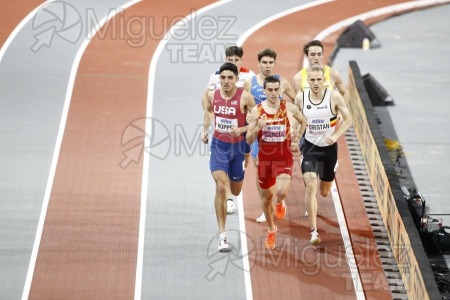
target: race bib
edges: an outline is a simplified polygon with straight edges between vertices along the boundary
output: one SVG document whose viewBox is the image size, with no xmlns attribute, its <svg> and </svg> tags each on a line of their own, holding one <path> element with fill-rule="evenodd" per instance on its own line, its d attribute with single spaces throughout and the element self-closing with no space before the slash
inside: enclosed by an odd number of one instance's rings
<svg viewBox="0 0 450 300">
<path fill-rule="evenodd" d="M 263 127 L 262 132 L 262 140 L 266 142 L 284 142 L 286 138 L 286 125 L 267 125 Z"/>
<path fill-rule="evenodd" d="M 217 115 L 215 124 L 216 124 L 215 130 L 220 133 L 230 133 L 233 128 L 238 127 L 238 120 L 236 119 L 230 119 L 219 117 Z"/>
<path fill-rule="evenodd" d="M 330 129 L 330 123 L 329 119 L 319 118 L 314 118 L 312 119 L 308 119 L 308 125 L 309 133 L 315 135 L 322 134 L 326 132 Z"/>
</svg>

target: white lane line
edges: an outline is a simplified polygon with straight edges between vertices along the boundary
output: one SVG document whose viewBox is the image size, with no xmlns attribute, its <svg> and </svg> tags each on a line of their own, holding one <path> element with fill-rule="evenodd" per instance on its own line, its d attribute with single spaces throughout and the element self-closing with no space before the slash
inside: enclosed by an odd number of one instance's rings
<svg viewBox="0 0 450 300">
<path fill-rule="evenodd" d="M 354 286 L 356 295 L 358 300 L 364 300 L 366 299 L 358 268 L 352 246 L 350 235 L 348 229 L 346 220 L 338 190 L 335 181 L 333 181 L 331 192 L 335 209 L 337 216 L 344 245 L 346 252 L 347 259 L 351 273 L 352 279 Z"/>
<path fill-rule="evenodd" d="M 253 300 L 250 267 L 247 240 L 245 222 L 244 211 L 242 192 L 237 198 L 239 215 L 240 236 L 241 242 L 241 254 L 243 258 L 243 263 L 246 297 L 247 300 Z M 321 0 L 301 5 L 286 10 L 273 15 L 270 17 L 265 19 L 254 25 L 249 29 L 241 35 L 236 44 L 242 46 L 247 39 L 255 32 L 264 26 L 276 20 L 293 13 L 303 10 L 330 2 L 334 1 L 336 0 Z"/>
<path fill-rule="evenodd" d="M 156 70 L 157 64 L 162 53 L 166 45 L 175 31 L 183 27 L 195 17 L 217 7 L 228 3 L 235 0 L 223 0 L 206 6 L 194 12 L 177 22 L 163 37 L 154 53 L 150 64 L 148 80 L 148 89 L 146 113 L 146 119 L 145 132 L 152 132 L 151 122 L 147 120 L 153 116 L 153 107 L 155 86 Z M 148 190 L 149 165 L 151 149 L 150 144 L 150 139 L 145 139 L 144 148 L 148 150 L 143 152 L 143 168 L 141 196 L 140 216 L 137 261 L 136 272 L 135 289 L 134 300 L 141 300 L 142 290 L 143 255 L 144 253 L 145 229 L 147 200 Z"/>
<path fill-rule="evenodd" d="M 22 295 L 22 300 L 27 300 L 29 295 L 31 285 L 42 234 L 50 196 L 54 180 L 56 168 L 60 153 L 61 146 L 66 124 L 68 112 L 70 105 L 75 80 L 80 61 L 91 39 L 100 28 L 110 19 L 120 12 L 132 5 L 141 1 L 142 0 L 133 0 L 119 7 L 115 11 L 111 10 L 108 14 L 98 22 L 98 26 L 94 26 L 89 35 L 83 41 L 74 59 L 69 79 L 59 128 L 54 150 L 53 157 L 49 174 L 45 192 L 34 243 L 29 264 L 27 275 Z"/>
<path fill-rule="evenodd" d="M 244 215 L 245 217 L 244 209 L 242 191 L 237 198 L 238 208 L 238 212 L 240 237 L 241 253 L 243 261 L 244 278 L 246 295 L 246 300 L 253 300 L 251 278 L 248 247 L 247 242 L 246 228 L 245 224 L 245 220 Z"/>
<path fill-rule="evenodd" d="M 400 13 L 407 10 L 415 8 L 419 8 L 428 6 L 441 4 L 450 3 L 450 0 L 421 0 L 419 1 L 412 1 L 388 6 L 377 9 L 361 14 L 345 19 L 341 21 L 330 26 L 324 30 L 319 33 L 314 39 L 318 40 L 322 40 L 329 36 L 337 31 L 341 30 L 352 24 L 358 20 L 364 21 L 370 18 L 378 17 L 384 15 L 395 13 Z M 308 66 L 308 61 L 304 57 L 303 66 Z"/>
<path fill-rule="evenodd" d="M 313 7 L 324 4 L 326 3 L 336 1 L 334 0 L 318 0 L 320 1 L 316 1 L 300 5 L 286 10 L 273 15 L 270 17 L 265 19 L 258 23 L 253 26 L 243 34 L 241 36 L 237 41 L 237 45 L 242 46 L 249 36 L 264 26 L 276 20 L 286 16 L 293 13 Z"/>
<path fill-rule="evenodd" d="M 42 7 L 43 6 L 58 0 L 50 0 L 45 2 L 44 2 L 37 7 L 26 16 L 14 29 L 8 37 L 7 39 L 0 50 L 0 65 L 4 56 L 4 55 L 12 42 L 17 35 L 23 28 L 35 15 Z"/>
</svg>

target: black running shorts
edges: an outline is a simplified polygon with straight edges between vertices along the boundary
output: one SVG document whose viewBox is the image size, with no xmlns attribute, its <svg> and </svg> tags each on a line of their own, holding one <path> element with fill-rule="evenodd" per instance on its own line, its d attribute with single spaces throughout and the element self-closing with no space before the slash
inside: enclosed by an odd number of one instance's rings
<svg viewBox="0 0 450 300">
<path fill-rule="evenodd" d="M 304 144 L 302 148 L 301 165 L 302 174 L 309 172 L 313 172 L 317 174 L 322 181 L 330 182 L 334 180 L 335 176 L 335 172 L 338 165 L 337 162 L 337 151 L 338 147 L 336 142 L 332 145 L 323 147 L 316 146 L 305 139 Z"/>
</svg>

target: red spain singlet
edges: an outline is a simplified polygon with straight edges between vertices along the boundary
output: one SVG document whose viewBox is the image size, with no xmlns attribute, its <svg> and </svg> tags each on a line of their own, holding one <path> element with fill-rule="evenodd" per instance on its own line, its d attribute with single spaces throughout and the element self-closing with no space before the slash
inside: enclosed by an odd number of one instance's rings
<svg viewBox="0 0 450 300">
<path fill-rule="evenodd" d="M 244 139 L 244 135 L 242 134 L 237 137 L 230 135 L 231 130 L 236 127 L 242 127 L 246 125 L 246 114 L 242 113 L 240 108 L 241 96 L 244 89 L 239 87 L 234 95 L 230 100 L 226 100 L 222 97 L 220 93 L 220 89 L 215 90 L 213 100 L 213 108 L 215 120 L 215 127 L 213 136 L 219 140 L 230 143 L 234 143 L 242 141 Z"/>
<path fill-rule="evenodd" d="M 288 158 L 292 158 L 292 153 L 290 149 L 291 138 L 290 133 L 290 123 L 288 117 L 287 109 L 285 101 L 281 99 L 279 110 L 274 114 L 269 114 L 263 109 L 262 103 L 257 105 L 258 114 L 258 118 L 266 118 L 266 126 L 264 126 L 258 134 L 259 151 L 258 156 L 260 160 L 282 160 Z"/>
</svg>

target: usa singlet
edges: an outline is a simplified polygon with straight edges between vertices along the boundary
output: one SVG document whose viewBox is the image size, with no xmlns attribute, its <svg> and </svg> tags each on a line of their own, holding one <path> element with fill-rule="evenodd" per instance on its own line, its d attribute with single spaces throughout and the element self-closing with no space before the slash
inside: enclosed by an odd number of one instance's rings
<svg viewBox="0 0 450 300">
<path fill-rule="evenodd" d="M 286 102 L 284 101 L 280 101 L 280 106 L 278 111 L 274 114 L 268 114 L 263 108 L 262 104 L 258 104 L 257 108 L 258 112 L 258 119 L 263 117 L 266 121 L 266 126 L 264 126 L 258 134 L 259 150 L 258 156 L 260 160 L 266 160 L 266 158 L 270 160 L 282 160 L 286 158 L 292 158 L 292 153 L 290 149 L 290 142 L 291 138 L 290 133 L 290 123 L 288 118 Z"/>
<path fill-rule="evenodd" d="M 236 127 L 242 127 L 246 125 L 246 114 L 242 113 L 240 107 L 241 96 L 244 88 L 237 88 L 236 92 L 232 98 L 226 101 L 220 94 L 220 89 L 215 90 L 213 100 L 213 109 L 215 117 L 215 122 L 214 137 L 224 142 L 233 143 L 239 142 L 244 139 L 244 135 L 234 136 L 230 135 L 231 130 Z"/>
<path fill-rule="evenodd" d="M 306 90 L 303 95 L 303 107 L 302 111 L 307 120 L 307 126 L 305 135 L 305 139 L 314 145 L 322 147 L 329 146 L 325 141 L 325 137 L 331 135 L 335 131 L 335 127 L 337 123 L 337 116 L 332 112 L 331 101 L 331 91 L 327 88 L 325 91 L 322 101 L 317 104 L 312 103 L 310 99 L 310 89 Z"/>
</svg>

